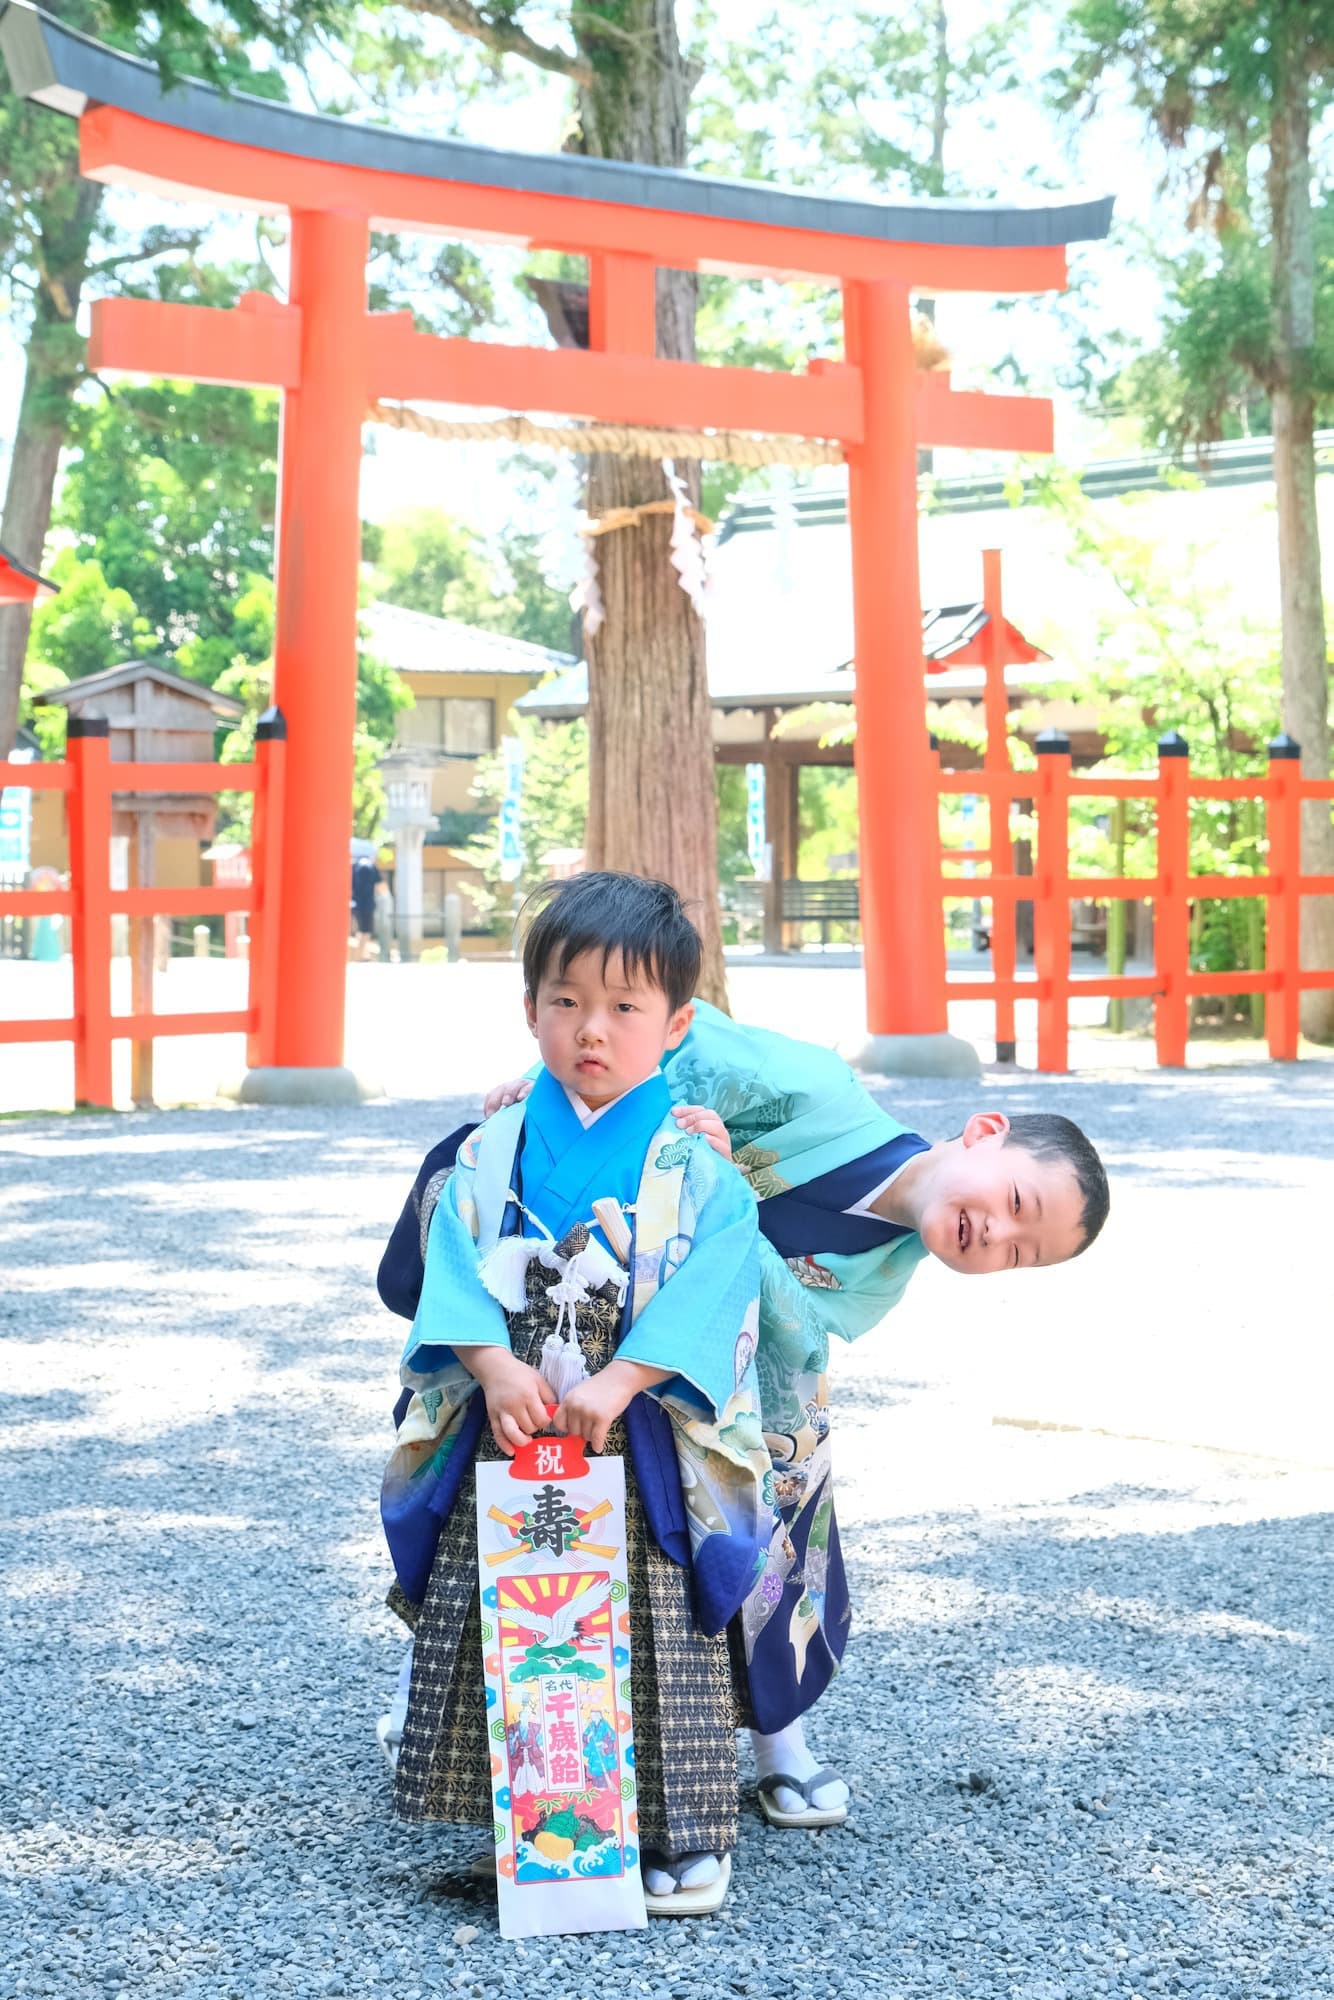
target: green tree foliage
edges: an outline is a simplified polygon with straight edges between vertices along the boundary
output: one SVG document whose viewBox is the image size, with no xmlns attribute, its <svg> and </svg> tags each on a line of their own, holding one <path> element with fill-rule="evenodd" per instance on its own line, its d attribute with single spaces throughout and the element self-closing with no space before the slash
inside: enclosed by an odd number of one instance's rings
<svg viewBox="0 0 1334 2000">
<path fill-rule="evenodd" d="M 1205 543 L 1165 548 L 1137 519 L 1154 497 L 1144 492 L 1095 509 L 1072 473 L 1059 470 L 1038 477 L 1036 498 L 1066 524 L 1073 558 L 1099 588 L 1089 594 L 1096 611 L 1064 637 L 1059 651 L 1073 669 L 1064 693 L 1096 708 L 1108 753 L 1088 775 L 1152 772 L 1156 765 L 1158 739 L 1174 728 L 1188 741 L 1192 770 L 1201 776 L 1231 778 L 1264 773 L 1267 747 L 1280 722 L 1280 672 L 1276 624 L 1262 625 L 1244 618 L 1217 583 L 1218 551 Z M 1105 799 L 1071 801 L 1071 874 L 1123 873 L 1151 877 L 1158 867 L 1152 803 L 1131 800 L 1113 809 Z M 1266 866 L 1263 809 L 1248 800 L 1195 800 L 1191 812 L 1191 863 L 1194 873 L 1245 876 Z M 1192 959 L 1197 970 L 1226 971 L 1263 965 L 1263 926 L 1258 903 L 1240 898 L 1196 903 L 1192 921 Z M 1197 483 L 1182 473 L 1169 482 L 1187 488 Z"/>
<path fill-rule="evenodd" d="M 588 801 L 588 731 L 584 719 L 552 723 L 519 716 L 515 729 L 524 747 L 524 770 L 518 829 L 523 863 L 516 883 L 501 883 L 499 849 L 494 824 L 471 843 L 467 852 L 486 880 L 487 890 L 476 897 L 480 915 L 493 921 L 500 932 L 507 931 L 515 905 L 551 876 L 545 856 L 556 849 L 583 849 Z M 504 757 L 500 752 L 479 760 L 472 793 L 489 816 L 498 812 L 505 785 Z"/>
<path fill-rule="evenodd" d="M 43 668 L 42 686 L 51 686 L 53 673 L 60 683 L 98 673 L 136 657 L 154 654 L 159 650 L 154 632 L 140 616 L 129 591 L 109 585 L 102 565 L 95 559 L 82 560 L 73 548 L 63 549 L 48 568 L 58 594 L 35 610 L 30 651 L 30 669 Z"/>
<path fill-rule="evenodd" d="M 1077 474 L 1060 468 L 1035 475 L 1030 495 L 1065 524 L 1071 558 L 1100 586 L 1089 598 L 1090 614 L 1062 637 L 1060 653 L 1072 666 L 1066 693 L 1095 706 L 1107 746 L 1106 770 L 1144 772 L 1154 766 L 1158 738 L 1169 729 L 1180 730 L 1190 745 L 1193 768 L 1206 777 L 1234 777 L 1261 770 L 1280 718 L 1276 623 L 1262 626 L 1240 615 L 1230 597 L 1217 588 L 1218 551 L 1204 542 L 1162 544 L 1138 519 L 1156 496 L 1148 491 L 1096 506 L 1084 495 Z M 1186 492 L 1197 489 L 1199 481 L 1181 472 L 1167 483 Z"/>
<path fill-rule="evenodd" d="M 1033 11 L 1009 0 L 983 10 L 955 8 L 949 0 L 913 0 L 892 9 L 843 3 L 825 10 L 818 37 L 812 38 L 810 20 L 798 10 L 775 10 L 743 38 L 723 42 L 706 28 L 698 39 L 709 64 L 694 103 L 695 163 L 703 170 L 795 184 L 828 184 L 832 173 L 863 188 L 920 196 L 992 192 L 986 162 L 990 107 L 1020 80 L 1029 46 L 1025 30 Z M 950 127 L 966 112 L 970 142 L 963 168 L 949 160 Z M 722 29 L 727 14 L 720 9 L 715 22 Z"/>
<path fill-rule="evenodd" d="M 1263 203 L 1248 196 L 1243 205 L 1227 204 L 1218 233 L 1200 235 L 1184 256 L 1159 262 L 1165 288 L 1161 341 L 1132 359 L 1102 391 L 1105 406 L 1138 419 L 1148 443 L 1185 455 L 1224 440 L 1267 434 L 1272 428 L 1271 390 L 1281 363 L 1274 344 L 1273 252 Z M 1312 209 L 1315 342 L 1311 358 L 1311 383 L 1317 423 L 1334 421 L 1334 206 L 1321 202 Z"/>
<path fill-rule="evenodd" d="M 364 547 L 375 568 L 375 593 L 384 600 L 414 610 L 520 638 L 561 651 L 569 650 L 572 620 L 567 594 L 550 582 L 543 570 L 539 536 L 517 529 L 505 531 L 489 544 L 470 526 L 433 507 L 413 507 L 365 530 Z"/>
<path fill-rule="evenodd" d="M 1179 422 L 1201 421 L 1206 443 L 1234 398 L 1238 370 L 1254 375 L 1268 402 L 1273 436 L 1280 558 L 1283 724 L 1300 745 L 1306 775 L 1324 779 L 1330 770 L 1329 669 L 1323 606 L 1314 437 L 1318 408 L 1329 396 L 1330 327 L 1324 309 L 1329 284 L 1312 193 L 1320 122 L 1334 84 L 1334 0 L 1147 0 L 1071 0 L 1061 97 L 1070 106 L 1092 104 L 1109 72 L 1121 76 L 1191 190 L 1190 219 L 1211 226 L 1220 240 L 1219 270 L 1243 281 L 1243 299 L 1222 302 L 1217 288 L 1202 287 L 1195 312 L 1178 312 L 1177 337 L 1188 366 L 1213 365 L 1203 383 L 1185 383 L 1174 400 Z M 1301 957 L 1311 969 L 1334 967 L 1334 899 L 1305 898 L 1301 915 Z M 1334 826 L 1327 806 L 1311 801 L 1302 810 L 1302 866 L 1311 874 L 1334 873 Z M 1302 1001 L 1302 1027 L 1314 1038 L 1334 1041 L 1334 994 L 1308 993 Z M 1245 239 L 1250 230 L 1267 251 L 1268 325 L 1250 317 L 1261 305 L 1258 267 Z"/>
<path fill-rule="evenodd" d="M 42 561 L 60 453 L 67 443 L 75 396 L 86 378 L 84 341 L 79 329 L 80 310 L 87 298 L 137 289 L 147 268 L 165 255 L 198 249 L 202 228 L 154 226 L 138 233 L 115 227 L 101 185 L 79 178 L 77 129 L 72 121 L 9 96 L 0 98 L 0 290 L 17 331 L 26 338 L 25 371 L 0 532 L 6 547 L 34 567 Z M 30 621 L 27 606 L 0 609 L 0 755 L 11 739 Z M 55 10 L 67 25 L 132 50 L 138 46 L 130 10 L 115 13 L 105 0 L 64 0 Z M 241 84 L 259 95 L 282 95 L 282 79 L 273 69 L 255 70 L 247 50 L 230 31 L 219 35 L 212 57 L 213 73 L 222 84 Z M 155 48 L 167 58 L 176 46 L 171 28 L 155 19 L 148 26 Z"/>
</svg>

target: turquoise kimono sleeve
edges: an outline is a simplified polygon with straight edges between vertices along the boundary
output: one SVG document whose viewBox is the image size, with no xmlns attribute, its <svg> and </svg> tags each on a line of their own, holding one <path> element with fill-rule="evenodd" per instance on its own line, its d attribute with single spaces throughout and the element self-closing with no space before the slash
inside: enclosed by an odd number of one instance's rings
<svg viewBox="0 0 1334 2000">
<path fill-rule="evenodd" d="M 827 1367 L 830 1336 L 849 1343 L 877 1325 L 899 1301 L 925 1251 L 918 1235 L 903 1236 L 888 1246 L 848 1255 L 820 1253 L 811 1272 L 816 1282 L 806 1283 L 766 1240 L 761 1243 L 760 1343 L 762 1356 L 794 1372 L 821 1372 Z"/>
<path fill-rule="evenodd" d="M 751 1359 L 754 1337 L 746 1335 L 759 1289 L 759 1237 L 755 1199 L 743 1179 L 699 1137 L 681 1135 L 667 1142 L 670 1153 L 680 1146 L 686 1164 L 679 1226 L 682 1233 L 668 1248 L 670 1282 L 661 1282 L 618 1348 L 617 1357 L 672 1371 L 676 1380 L 659 1384 L 652 1395 L 679 1394 L 683 1383 L 707 1406 L 711 1420 L 721 1419 Z"/>
<path fill-rule="evenodd" d="M 482 1346 L 510 1347 L 508 1325 L 499 1303 L 485 1289 L 478 1274 L 478 1248 L 471 1232 L 460 1217 L 456 1197 L 465 1177 L 457 1170 L 441 1193 L 430 1223 L 422 1287 L 418 1307 L 403 1353 L 400 1374 L 404 1386 L 419 1388 L 457 1365 L 457 1348 Z"/>
</svg>

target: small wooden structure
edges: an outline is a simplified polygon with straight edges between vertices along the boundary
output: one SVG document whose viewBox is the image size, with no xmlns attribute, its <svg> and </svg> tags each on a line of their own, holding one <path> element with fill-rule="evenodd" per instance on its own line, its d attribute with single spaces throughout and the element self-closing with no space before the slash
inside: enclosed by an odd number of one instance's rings
<svg viewBox="0 0 1334 2000">
<path fill-rule="evenodd" d="M 111 762 L 200 763 L 212 761 L 216 728 L 220 722 L 239 720 L 244 704 L 150 661 L 137 661 L 76 681 L 43 697 L 46 702 L 64 707 L 72 719 L 102 718 L 108 724 Z M 211 793 L 114 792 L 112 796 L 111 837 L 128 839 L 128 887 L 147 889 L 154 884 L 154 848 L 158 836 L 186 836 L 206 843 L 213 836 L 217 801 Z M 156 919 L 142 914 L 131 919 L 132 1013 L 152 1013 Z M 132 1097 L 137 1104 L 153 1102 L 153 1042 L 147 1039 L 132 1043 Z"/>
</svg>

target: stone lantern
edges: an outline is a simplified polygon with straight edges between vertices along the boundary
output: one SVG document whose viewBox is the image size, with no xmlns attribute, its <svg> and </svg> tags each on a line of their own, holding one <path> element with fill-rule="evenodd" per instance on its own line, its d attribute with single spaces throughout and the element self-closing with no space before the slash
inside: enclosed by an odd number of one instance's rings
<svg viewBox="0 0 1334 2000">
<path fill-rule="evenodd" d="M 386 830 L 393 838 L 395 849 L 394 898 L 400 954 L 403 959 L 417 959 L 421 949 L 424 900 L 423 855 L 426 834 L 435 823 L 431 796 L 435 765 L 415 760 L 411 754 L 392 750 L 379 762 L 386 793 Z"/>
</svg>

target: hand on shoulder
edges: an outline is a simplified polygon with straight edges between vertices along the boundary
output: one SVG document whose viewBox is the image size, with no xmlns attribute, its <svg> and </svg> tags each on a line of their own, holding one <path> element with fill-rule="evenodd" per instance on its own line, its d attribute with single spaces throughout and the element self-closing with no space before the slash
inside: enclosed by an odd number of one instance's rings
<svg viewBox="0 0 1334 2000">
<path fill-rule="evenodd" d="M 722 1119 L 714 1110 L 707 1106 L 679 1105 L 673 1107 L 672 1116 L 684 1132 L 702 1136 L 716 1153 L 725 1160 L 732 1161 L 731 1142 Z"/>
<path fill-rule="evenodd" d="M 531 1078 L 523 1076 L 493 1086 L 483 1099 L 483 1116 L 489 1119 L 499 1110 L 526 1099 L 534 1086 Z"/>
</svg>

